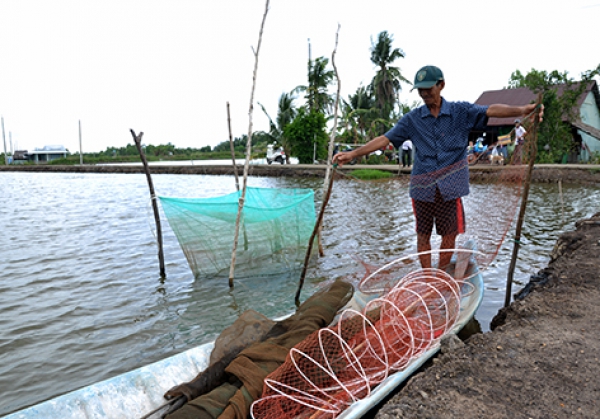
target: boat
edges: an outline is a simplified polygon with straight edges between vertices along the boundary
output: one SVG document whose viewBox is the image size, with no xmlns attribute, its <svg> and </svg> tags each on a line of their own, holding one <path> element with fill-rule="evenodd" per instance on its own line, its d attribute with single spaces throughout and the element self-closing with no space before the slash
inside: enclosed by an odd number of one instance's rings
<svg viewBox="0 0 600 419">
<path fill-rule="evenodd" d="M 208 366 L 210 354 L 214 346 L 214 342 L 210 342 L 143 367 L 65 394 L 41 403 L 7 415 L 3 419 L 87 419 L 160 418 L 166 408 L 163 396 L 173 386 L 190 381 Z M 352 404 L 337 417 L 341 419 L 352 419 L 361 417 L 380 402 L 440 350 L 439 341 L 413 360 L 402 370 L 391 374 L 374 389 L 369 396 Z M 460 310 L 456 321 L 448 333 L 456 334 L 473 318 L 483 298 L 483 279 L 474 258 L 470 255 L 464 263 L 454 255 L 453 260 L 456 271 L 464 269 L 465 284 L 469 284 L 472 289 L 470 293 L 465 293 L 460 300 Z M 369 299 L 362 293 L 357 291 L 349 305 L 354 307 L 365 306 Z"/>
</svg>

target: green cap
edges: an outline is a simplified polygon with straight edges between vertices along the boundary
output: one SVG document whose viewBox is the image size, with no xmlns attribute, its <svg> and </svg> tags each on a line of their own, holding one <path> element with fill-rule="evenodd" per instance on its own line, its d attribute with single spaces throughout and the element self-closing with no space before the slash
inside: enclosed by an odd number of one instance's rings
<svg viewBox="0 0 600 419">
<path fill-rule="evenodd" d="M 433 87 L 438 81 L 445 80 L 442 71 L 438 67 L 434 66 L 424 66 L 416 73 L 414 81 L 414 85 L 412 90 L 420 88 L 427 89 Z"/>
</svg>

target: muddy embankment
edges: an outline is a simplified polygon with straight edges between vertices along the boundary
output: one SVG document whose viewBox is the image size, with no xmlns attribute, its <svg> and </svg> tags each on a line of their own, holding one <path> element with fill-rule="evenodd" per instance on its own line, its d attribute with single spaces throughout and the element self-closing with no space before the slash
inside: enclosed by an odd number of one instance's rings
<svg viewBox="0 0 600 419">
<path fill-rule="evenodd" d="M 532 174 L 532 182 L 557 182 L 600 185 L 600 165 L 536 165 Z M 143 165 L 74 165 L 68 166 L 39 164 L 41 165 L 22 165 L 0 166 L 0 172 L 13 171 L 28 172 L 96 173 L 144 173 Z M 275 164 L 271 165 L 249 165 L 249 176 L 282 177 L 302 178 L 311 177 L 323 177 L 326 172 L 326 165 L 286 165 Z M 151 174 L 190 174 L 213 175 L 234 175 L 233 165 L 183 165 L 151 164 L 150 168 Z M 391 172 L 400 176 L 406 176 L 410 174 L 410 170 L 400 168 L 396 165 L 348 165 L 335 169 L 339 172 L 347 174 L 358 169 L 377 169 Z M 503 167 L 486 165 L 476 165 L 470 167 L 470 176 L 473 181 L 484 181 L 497 175 L 497 171 Z M 243 165 L 237 165 L 237 175 L 243 174 Z"/>
<path fill-rule="evenodd" d="M 577 221 L 575 231 L 565 233 L 559 237 L 552 253 L 548 267 L 539 272 L 517 296 L 517 300 L 501 311 L 492 322 L 492 331 L 484 334 L 478 333 L 463 341 L 456 339 L 442 342 L 441 354 L 423 371 L 413 376 L 403 388 L 372 413 L 376 419 L 420 418 L 503 419 L 581 418 L 598 419 L 600 413 L 600 303 L 600 212 L 591 218 Z"/>
</svg>

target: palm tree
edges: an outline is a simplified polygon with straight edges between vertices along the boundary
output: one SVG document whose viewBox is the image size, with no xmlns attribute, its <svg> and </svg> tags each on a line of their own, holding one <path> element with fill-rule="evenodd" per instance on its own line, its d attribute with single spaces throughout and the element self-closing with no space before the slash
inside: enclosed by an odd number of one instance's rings
<svg viewBox="0 0 600 419">
<path fill-rule="evenodd" d="M 380 111 L 380 117 L 388 120 L 398 100 L 398 94 L 401 89 L 401 82 L 410 83 L 401 73 L 400 68 L 391 66 L 392 63 L 399 58 L 404 58 L 404 53 L 401 49 L 392 47 L 393 37 L 386 31 L 382 31 L 378 36 L 378 40 L 375 45 L 372 41 L 371 54 L 371 60 L 378 68 L 377 72 L 372 81 L 371 88 L 375 98 L 377 106 Z"/>
<path fill-rule="evenodd" d="M 375 105 L 375 101 L 368 88 L 360 86 L 353 95 L 348 95 L 348 101 L 343 100 L 343 112 L 342 119 L 346 126 L 347 132 L 352 125 L 352 135 L 349 136 L 354 139 L 354 143 L 361 142 L 367 139 L 367 127 L 370 126 L 373 119 L 378 117 L 378 111 Z"/>
<path fill-rule="evenodd" d="M 292 146 L 284 134 L 284 128 L 293 121 L 297 114 L 297 110 L 294 105 L 294 96 L 290 93 L 282 93 L 279 99 L 278 106 L 278 112 L 275 121 L 273 121 L 262 104 L 258 103 L 269 120 L 270 130 L 269 128 L 269 133 L 266 133 L 269 141 L 278 143 L 283 147 L 286 157 L 286 163 L 289 163 L 289 158 Z"/>
<path fill-rule="evenodd" d="M 295 88 L 292 93 L 299 92 L 304 92 L 309 111 L 315 110 L 327 115 L 331 113 L 334 100 L 332 96 L 327 93 L 328 88 L 335 76 L 335 71 L 326 69 L 329 62 L 328 58 L 324 57 L 319 57 L 313 61 L 309 59 L 308 66 L 308 86 L 301 85 Z"/>
</svg>

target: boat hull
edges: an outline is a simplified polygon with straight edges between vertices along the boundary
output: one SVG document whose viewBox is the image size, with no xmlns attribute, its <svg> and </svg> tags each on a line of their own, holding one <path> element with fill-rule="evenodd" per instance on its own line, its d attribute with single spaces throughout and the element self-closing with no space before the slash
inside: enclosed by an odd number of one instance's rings
<svg viewBox="0 0 600 419">
<path fill-rule="evenodd" d="M 158 408 L 165 403 L 163 396 L 167 390 L 180 383 L 190 381 L 207 367 L 214 343 L 207 343 L 165 359 L 129 372 L 60 396 L 6 416 L 2 419 L 107 419 L 140 418 Z M 439 343 L 412 361 L 404 370 L 392 374 L 372 391 L 370 396 L 353 404 L 340 415 L 339 419 L 353 419 L 361 417 L 381 401 L 439 351 Z M 458 319 L 450 333 L 458 333 L 474 316 L 483 298 L 483 279 L 474 263 L 469 263 L 468 280 L 473 286 L 473 292 L 461 298 L 461 310 Z M 151 418 L 160 417 L 161 408 Z"/>
</svg>

